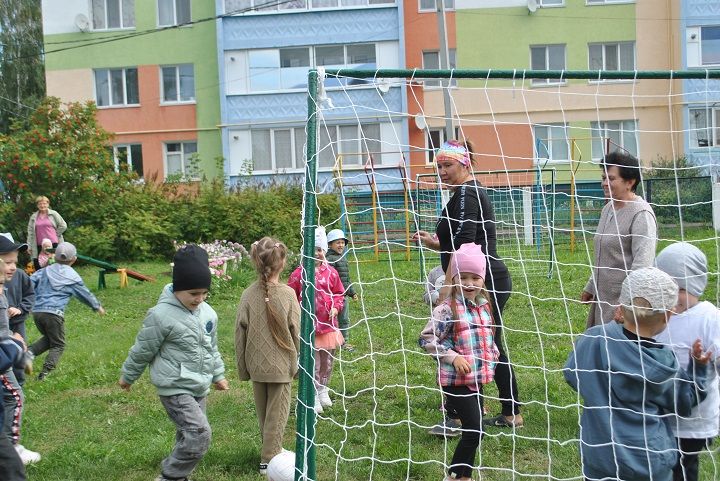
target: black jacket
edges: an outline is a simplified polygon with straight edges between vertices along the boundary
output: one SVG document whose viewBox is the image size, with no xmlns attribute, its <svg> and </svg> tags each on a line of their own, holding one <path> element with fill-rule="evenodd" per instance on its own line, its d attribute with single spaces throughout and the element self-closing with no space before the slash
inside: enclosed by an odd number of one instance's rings
<svg viewBox="0 0 720 481">
<path fill-rule="evenodd" d="M 344 288 L 345 288 L 345 296 L 350 297 L 354 297 L 356 293 L 350 279 L 349 268 L 346 257 L 347 251 L 345 251 L 343 256 L 339 254 L 331 248 L 326 252 L 326 258 L 329 264 L 337 270 Z"/>
<path fill-rule="evenodd" d="M 9 306 L 17 308 L 21 310 L 21 314 L 8 319 L 11 328 L 24 322 L 28 316 L 34 304 L 35 295 L 32 283 L 28 275 L 22 269 L 18 269 L 11 280 L 5 283 L 5 292 Z"/>
</svg>

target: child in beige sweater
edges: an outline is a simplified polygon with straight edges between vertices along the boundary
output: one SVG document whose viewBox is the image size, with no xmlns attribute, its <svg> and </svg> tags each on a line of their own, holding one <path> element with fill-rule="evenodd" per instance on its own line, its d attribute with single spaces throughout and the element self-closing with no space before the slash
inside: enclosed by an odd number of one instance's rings
<svg viewBox="0 0 720 481">
<path fill-rule="evenodd" d="M 292 381 L 298 369 L 300 307 L 294 291 L 285 284 L 280 283 L 279 277 L 285 266 L 287 249 L 283 243 L 269 237 L 265 237 L 252 244 L 250 255 L 259 278 L 243 292 L 237 314 L 235 341 L 237 364 L 240 380 L 252 380 L 254 398 L 262 439 L 262 449 L 259 468 L 260 474 L 266 474 L 268 462 L 282 451 L 282 441 L 290 410 Z"/>
</svg>

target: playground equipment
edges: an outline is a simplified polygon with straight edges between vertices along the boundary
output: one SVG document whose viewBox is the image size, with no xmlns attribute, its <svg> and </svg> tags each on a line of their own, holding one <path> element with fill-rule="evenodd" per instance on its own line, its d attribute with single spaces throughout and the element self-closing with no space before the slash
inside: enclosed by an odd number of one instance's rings
<svg viewBox="0 0 720 481">
<path fill-rule="evenodd" d="M 89 264 L 100 268 L 98 275 L 98 289 L 102 289 L 106 288 L 105 274 L 119 274 L 120 280 L 120 287 L 124 288 L 128 286 L 128 278 L 131 278 L 145 282 L 154 282 L 155 279 L 151 277 L 126 268 L 121 268 L 111 263 L 99 260 L 85 255 L 77 254 L 77 258 Z"/>
</svg>

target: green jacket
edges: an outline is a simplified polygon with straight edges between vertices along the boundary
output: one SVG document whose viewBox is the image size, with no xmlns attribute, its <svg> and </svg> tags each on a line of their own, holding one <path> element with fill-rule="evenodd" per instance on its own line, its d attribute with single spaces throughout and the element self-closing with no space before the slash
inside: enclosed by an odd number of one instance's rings
<svg viewBox="0 0 720 481">
<path fill-rule="evenodd" d="M 346 257 L 347 251 L 342 256 L 332 249 L 328 249 L 326 256 L 328 263 L 337 270 L 344 288 L 345 288 L 345 296 L 354 297 L 356 293 L 350 279 L 348 262 Z"/>
<path fill-rule="evenodd" d="M 173 294 L 171 283 L 164 288 L 156 306 L 150 309 L 122 368 L 122 378 L 132 385 L 139 377 L 149 363 L 151 381 L 156 387 L 159 395 L 166 396 L 181 394 L 189 394 L 195 397 L 203 397 L 208 394 L 210 385 L 224 379 L 224 365 L 217 347 L 217 314 L 207 303 L 203 303 L 192 313 Z"/>
</svg>

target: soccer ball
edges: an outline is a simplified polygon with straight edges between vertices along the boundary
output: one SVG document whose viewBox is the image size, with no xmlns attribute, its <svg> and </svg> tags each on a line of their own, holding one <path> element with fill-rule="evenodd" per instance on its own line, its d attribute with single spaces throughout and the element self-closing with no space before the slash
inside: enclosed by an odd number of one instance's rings
<svg viewBox="0 0 720 481">
<path fill-rule="evenodd" d="M 271 459 L 272 460 L 268 463 L 267 476 L 269 481 L 294 481 L 295 469 L 295 452 L 284 450 Z"/>
</svg>

